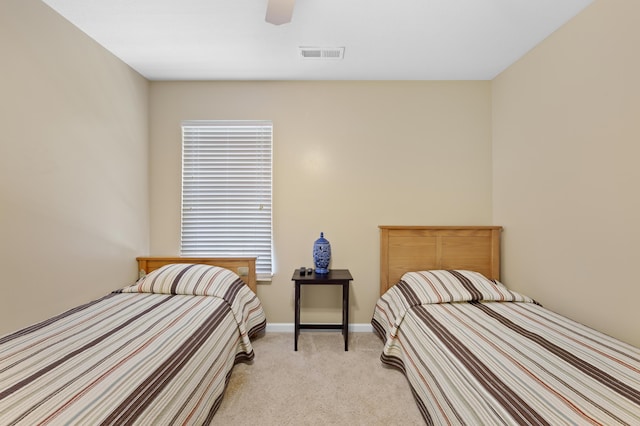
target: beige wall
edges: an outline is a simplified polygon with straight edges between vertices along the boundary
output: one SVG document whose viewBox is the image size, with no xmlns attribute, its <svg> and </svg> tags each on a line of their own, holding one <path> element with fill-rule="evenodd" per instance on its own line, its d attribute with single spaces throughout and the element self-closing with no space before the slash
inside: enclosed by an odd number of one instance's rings
<svg viewBox="0 0 640 426">
<path fill-rule="evenodd" d="M 179 253 L 180 223 L 181 119 L 272 119 L 274 124 L 274 232 L 276 273 L 271 283 L 260 284 L 258 292 L 271 323 L 293 323 L 293 286 L 291 280 L 293 269 L 302 265 L 312 266 L 312 244 L 322 230 L 332 245 L 332 268 L 349 268 L 354 276 L 351 309 L 351 323 L 369 323 L 379 289 L 379 225 L 418 224 L 491 224 L 491 143 L 490 82 L 152 82 L 150 95 L 151 191 L 151 255 L 173 255 Z M 303 320 L 340 322 L 340 296 L 337 288 L 308 289 L 303 295 Z"/>
<path fill-rule="evenodd" d="M 629 0 L 598 0 L 526 56 L 495 79 L 492 85 L 493 104 L 494 222 L 504 226 L 503 277 L 508 284 L 536 298 L 544 305 L 563 314 L 640 347 L 640 314 L 637 305 L 640 298 L 640 281 L 637 276 L 640 259 L 640 166 L 640 57 L 637 53 L 640 45 L 640 2 Z"/>
<path fill-rule="evenodd" d="M 38 0 L 1 0 L 0 6 L 0 193 L 0 335 L 47 317 L 102 295 L 135 279 L 135 256 L 147 250 L 148 236 L 147 117 L 148 83 L 142 78 Z"/>
<path fill-rule="evenodd" d="M 638 181 L 640 94 L 638 47 L 640 32 L 633 19 L 640 14 L 639 3 L 629 0 L 599 0 L 492 82 L 158 82 L 150 84 L 40 2 L 36 0 L 3 0 L 0 4 L 0 130 L 0 259 L 1 265 L 0 334 L 44 318 L 130 282 L 135 277 L 135 255 L 179 253 L 180 121 L 184 119 L 272 119 L 274 123 L 274 233 L 277 274 L 258 288 L 271 322 L 293 322 L 291 271 L 301 265 L 311 265 L 311 246 L 322 230 L 333 245 L 333 268 L 350 268 L 355 278 L 352 294 L 352 323 L 368 323 L 378 290 L 378 224 L 503 224 L 503 277 L 506 283 L 536 298 L 550 308 L 640 347 L 639 318 L 635 305 L 640 289 L 634 274 L 640 236 Z M 304 320 L 339 320 L 339 293 L 330 289 L 305 293 Z"/>
</svg>

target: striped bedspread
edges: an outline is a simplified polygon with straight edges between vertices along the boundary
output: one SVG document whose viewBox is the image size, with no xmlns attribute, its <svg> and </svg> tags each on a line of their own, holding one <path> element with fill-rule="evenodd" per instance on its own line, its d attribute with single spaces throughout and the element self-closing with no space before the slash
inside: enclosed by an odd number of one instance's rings
<svg viewBox="0 0 640 426">
<path fill-rule="evenodd" d="M 71 424 L 75 425 L 130 424 L 162 425 L 175 424 L 206 424 L 210 422 L 220 403 L 231 371 L 236 362 L 254 358 L 249 336 L 265 328 L 266 321 L 259 301 L 254 293 L 239 280 L 230 284 L 221 297 L 210 295 L 164 294 L 119 291 L 71 310 L 51 319 L 0 338 L 0 425 Z"/>
<path fill-rule="evenodd" d="M 378 300 L 371 323 L 386 343 L 380 360 L 405 372 L 420 410 L 427 424 L 508 425 L 640 425 L 640 350 L 547 310 L 529 298 L 510 291 L 500 284 L 468 271 L 425 271 L 409 274 Z"/>
</svg>

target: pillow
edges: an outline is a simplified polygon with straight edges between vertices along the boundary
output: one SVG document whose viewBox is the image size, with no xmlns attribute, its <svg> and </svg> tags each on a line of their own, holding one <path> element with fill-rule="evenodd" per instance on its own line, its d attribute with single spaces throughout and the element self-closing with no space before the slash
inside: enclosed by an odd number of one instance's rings
<svg viewBox="0 0 640 426">
<path fill-rule="evenodd" d="M 412 304 L 425 304 L 474 301 L 495 301 L 504 302 L 508 301 L 519 302 L 534 302 L 531 298 L 521 295 L 506 288 L 503 284 L 496 280 L 491 280 L 477 272 L 465 270 L 431 270 L 405 273 L 397 285 L 399 290 L 404 293 L 405 298 L 413 300 Z"/>
<path fill-rule="evenodd" d="M 230 289 L 244 284 L 240 277 L 232 271 L 221 267 L 199 264 L 180 263 L 182 264 L 168 264 L 157 269 L 140 278 L 134 285 L 123 288 L 120 292 L 129 293 L 147 293 L 215 296 L 223 297 Z"/>
</svg>

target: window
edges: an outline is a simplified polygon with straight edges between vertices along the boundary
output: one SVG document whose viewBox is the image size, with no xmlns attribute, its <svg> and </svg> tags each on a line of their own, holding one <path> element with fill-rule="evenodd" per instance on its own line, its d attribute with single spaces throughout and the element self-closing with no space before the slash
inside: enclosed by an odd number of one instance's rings
<svg viewBox="0 0 640 426">
<path fill-rule="evenodd" d="M 256 268 L 260 279 L 271 279 L 272 272 L 272 121 L 184 121 L 182 125 L 183 145 L 181 239 L 181 256 L 231 257 L 248 256 L 257 257 Z"/>
</svg>

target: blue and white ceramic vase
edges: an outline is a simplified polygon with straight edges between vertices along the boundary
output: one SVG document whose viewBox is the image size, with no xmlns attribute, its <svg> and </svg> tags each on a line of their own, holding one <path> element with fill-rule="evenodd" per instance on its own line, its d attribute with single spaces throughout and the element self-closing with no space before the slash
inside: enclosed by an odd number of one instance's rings
<svg viewBox="0 0 640 426">
<path fill-rule="evenodd" d="M 313 257 L 315 265 L 315 274 L 326 274 L 330 271 L 328 268 L 331 256 L 331 247 L 329 241 L 324 238 L 323 232 L 320 233 L 320 238 L 315 241 L 313 248 Z"/>
</svg>

